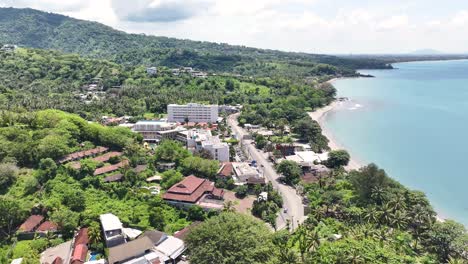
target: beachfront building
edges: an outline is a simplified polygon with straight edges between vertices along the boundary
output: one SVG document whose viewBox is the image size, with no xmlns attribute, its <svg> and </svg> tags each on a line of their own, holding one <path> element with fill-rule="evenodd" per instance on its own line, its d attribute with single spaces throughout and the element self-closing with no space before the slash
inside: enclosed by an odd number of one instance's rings
<svg viewBox="0 0 468 264">
<path fill-rule="evenodd" d="M 207 129 L 190 129 L 192 130 L 183 131 L 178 134 L 177 140 L 181 141 L 187 148 L 193 152 L 205 150 L 211 153 L 213 159 L 223 162 L 227 162 L 230 160 L 229 145 L 226 143 L 221 141 L 218 136 L 212 136 L 211 131 Z"/>
<path fill-rule="evenodd" d="M 184 128 L 178 127 L 176 123 L 169 122 L 163 121 L 138 121 L 133 127 L 133 132 L 140 133 L 143 137 L 144 141 L 156 143 L 163 139 L 174 139 L 178 132 L 185 130 Z"/>
<path fill-rule="evenodd" d="M 190 103 L 186 105 L 169 104 L 167 107 L 168 117 L 168 122 L 197 122 L 216 123 L 218 119 L 218 105 L 206 105 L 194 103 Z"/>
</svg>

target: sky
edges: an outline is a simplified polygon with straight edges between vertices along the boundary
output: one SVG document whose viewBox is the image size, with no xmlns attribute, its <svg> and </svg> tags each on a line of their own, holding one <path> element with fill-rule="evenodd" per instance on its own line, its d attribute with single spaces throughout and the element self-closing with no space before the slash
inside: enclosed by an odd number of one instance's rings
<svg viewBox="0 0 468 264">
<path fill-rule="evenodd" d="M 431 49 L 451 53 L 468 52 L 468 0 L 447 0 L 443 1 L 427 0 L 248 0 L 95 0 L 0 0 L 0 7 L 27 7 L 62 14 L 81 19 L 97 21 L 126 32 L 232 44 L 263 48 L 314 53 L 343 54 L 374 53 L 406 53 L 423 49 Z"/>
</svg>

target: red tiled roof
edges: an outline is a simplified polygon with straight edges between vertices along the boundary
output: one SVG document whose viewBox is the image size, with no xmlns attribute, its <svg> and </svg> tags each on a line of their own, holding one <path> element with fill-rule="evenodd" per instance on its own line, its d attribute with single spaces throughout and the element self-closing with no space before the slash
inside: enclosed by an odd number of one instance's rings
<svg viewBox="0 0 468 264">
<path fill-rule="evenodd" d="M 53 264 L 63 264 L 63 259 L 60 257 L 56 257 L 52 263 Z"/>
<path fill-rule="evenodd" d="M 223 162 L 220 171 L 218 173 L 219 176 L 228 177 L 230 177 L 232 174 L 233 170 L 233 166 L 231 162 Z"/>
<path fill-rule="evenodd" d="M 201 223 L 201 222 L 196 221 L 198 222 L 194 222 L 190 225 L 174 233 L 174 237 L 179 238 L 177 239 L 185 240 L 185 239 L 192 229 Z"/>
<path fill-rule="evenodd" d="M 83 263 L 85 262 L 88 250 L 88 247 L 84 244 L 77 244 L 79 245 L 75 245 L 72 255 L 72 260 L 71 262 L 72 264 L 77 263 Z"/>
<path fill-rule="evenodd" d="M 223 197 L 224 193 L 224 190 L 223 189 L 215 188 L 214 188 L 212 192 L 213 195 L 219 197 Z"/>
<path fill-rule="evenodd" d="M 133 170 L 135 171 L 133 172 L 140 173 L 146 170 L 147 169 L 147 165 L 137 165 Z"/>
<path fill-rule="evenodd" d="M 206 192 L 211 193 L 214 188 L 214 184 L 210 181 L 203 179 L 198 178 L 192 175 L 187 177 L 182 181 L 178 183 L 173 186 L 163 195 L 163 199 L 193 203 L 197 202 Z"/>
<path fill-rule="evenodd" d="M 95 176 L 98 175 L 104 174 L 110 172 L 117 170 L 127 165 L 128 165 L 128 160 L 125 160 L 113 165 L 110 165 L 106 166 L 96 169 L 94 173 Z"/>
<path fill-rule="evenodd" d="M 160 264 L 161 263 L 159 259 L 159 258 L 155 260 L 151 263 L 154 264 Z"/>
<path fill-rule="evenodd" d="M 88 232 L 88 228 L 81 228 L 76 235 L 75 238 L 74 244 L 76 245 L 83 244 L 85 245 L 89 243 Z"/>
<path fill-rule="evenodd" d="M 190 175 L 180 182 L 171 187 L 168 191 L 168 192 L 175 193 L 186 194 L 190 194 L 194 192 L 203 182 L 204 184 L 205 179 L 203 179 Z"/>
<path fill-rule="evenodd" d="M 43 221 L 44 217 L 40 215 L 32 215 L 19 227 L 19 231 L 24 232 L 31 232 Z"/>
<path fill-rule="evenodd" d="M 41 232 L 53 231 L 57 231 L 58 229 L 58 225 L 50 221 L 44 221 L 36 230 L 36 231 Z"/>
<path fill-rule="evenodd" d="M 65 156 L 61 159 L 60 158 L 59 163 L 64 163 L 75 159 L 79 159 L 84 158 L 89 156 L 94 155 L 108 151 L 108 148 L 104 147 L 98 147 L 93 149 L 81 151 L 69 154 Z"/>
</svg>

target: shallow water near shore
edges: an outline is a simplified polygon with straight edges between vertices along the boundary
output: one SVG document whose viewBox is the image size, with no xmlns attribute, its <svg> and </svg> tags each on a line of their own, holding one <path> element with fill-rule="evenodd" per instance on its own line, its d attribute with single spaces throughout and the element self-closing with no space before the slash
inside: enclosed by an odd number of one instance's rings
<svg viewBox="0 0 468 264">
<path fill-rule="evenodd" d="M 435 209 L 442 218 L 454 219 L 468 226 L 468 150 L 468 60 L 456 61 L 416 62 L 395 64 L 396 70 L 383 70 L 361 71 L 362 73 L 376 76 L 376 78 L 339 79 L 333 83 L 338 91 L 338 95 L 351 99 L 325 115 L 324 127 L 333 133 L 333 137 L 354 156 L 367 163 L 374 162 L 387 171 L 389 175 L 411 189 L 421 190 L 426 193 Z"/>
</svg>

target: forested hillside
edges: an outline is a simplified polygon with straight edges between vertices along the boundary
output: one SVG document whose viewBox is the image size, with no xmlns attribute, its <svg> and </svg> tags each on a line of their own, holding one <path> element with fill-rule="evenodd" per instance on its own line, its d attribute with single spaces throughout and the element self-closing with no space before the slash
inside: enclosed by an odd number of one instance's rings
<svg viewBox="0 0 468 264">
<path fill-rule="evenodd" d="M 203 70 L 215 72 L 228 72 L 246 75 L 269 75 L 296 76 L 305 77 L 324 74 L 336 74 L 353 75 L 358 68 L 390 68 L 383 61 L 372 59 L 348 59 L 325 55 L 284 52 L 213 43 L 143 35 L 139 34 L 128 34 L 98 23 L 74 19 L 69 17 L 30 9 L 0 8 L 0 43 L 8 43 L 28 47 L 47 49 L 53 49 L 69 53 L 75 53 L 91 57 L 109 59 L 120 63 L 132 65 L 144 64 L 149 65 L 182 66 L 191 66 Z"/>
</svg>

